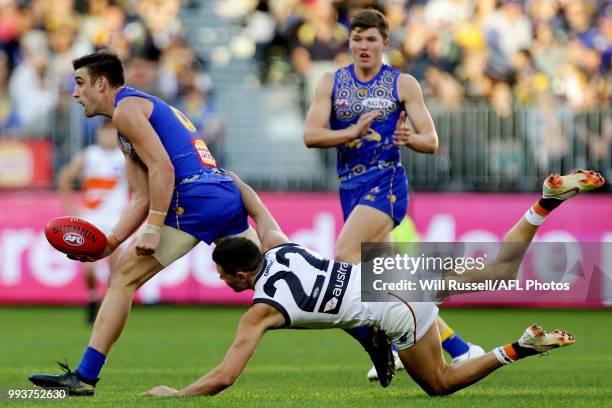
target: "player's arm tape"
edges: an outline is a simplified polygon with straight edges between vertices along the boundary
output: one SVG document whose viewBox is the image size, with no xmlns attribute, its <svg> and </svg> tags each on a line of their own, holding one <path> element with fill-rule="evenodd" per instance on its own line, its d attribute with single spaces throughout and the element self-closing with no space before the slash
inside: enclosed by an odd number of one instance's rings
<svg viewBox="0 0 612 408">
<path fill-rule="evenodd" d="M 159 226 L 148 223 L 146 223 L 144 228 L 143 233 L 152 233 L 159 234 L 161 230 L 161 227 Z"/>
<path fill-rule="evenodd" d="M 150 211 L 149 209 L 149 214 L 151 214 L 163 216 L 165 217 L 167 214 L 167 212 L 155 210 L 151 209 Z"/>
<path fill-rule="evenodd" d="M 114 233 L 111 232 L 108 236 L 107 239 L 107 245 L 109 245 L 113 250 L 117 248 L 121 243 L 121 242 Z"/>
<path fill-rule="evenodd" d="M 147 225 L 150 225 L 149 224 L 153 226 L 159 227 L 161 228 L 165 220 L 167 213 L 165 212 L 160 211 L 151 209 L 149 212 L 147 220 Z"/>
</svg>

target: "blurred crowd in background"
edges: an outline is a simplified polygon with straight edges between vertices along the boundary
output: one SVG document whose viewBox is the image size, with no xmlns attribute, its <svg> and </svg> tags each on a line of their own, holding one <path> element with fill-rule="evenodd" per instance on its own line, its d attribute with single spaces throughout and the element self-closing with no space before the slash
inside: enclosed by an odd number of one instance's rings
<svg viewBox="0 0 612 408">
<path fill-rule="evenodd" d="M 125 63 L 127 84 L 161 97 L 185 112 L 212 145 L 224 130 L 222 120 L 207 99 L 211 85 L 202 58 L 195 54 L 182 35 L 179 16 L 180 0 L 140 0 L 134 1 L 86 0 L 0 0 L 0 135 L 4 137 L 51 137 L 60 142 L 69 135 L 62 134 L 68 127 L 61 122 L 68 117 L 67 112 L 76 107 L 71 96 L 74 84 L 71 60 L 101 48 L 112 48 Z M 84 136 L 83 144 L 90 142 L 101 120 L 83 121 L 84 130 L 75 132 Z"/>
<path fill-rule="evenodd" d="M 570 155 L 569 167 L 593 165 L 598 168 L 612 164 L 612 0 L 228 0 L 219 3 L 241 27 L 242 34 L 252 42 L 260 86 L 290 86 L 299 89 L 297 107 L 304 114 L 321 74 L 352 62 L 347 48 L 349 19 L 359 8 L 372 7 L 380 10 L 389 18 L 391 47 L 385 56 L 385 62 L 418 78 L 442 136 L 438 167 L 451 160 L 452 146 L 444 141 L 444 127 L 456 140 L 491 140 L 481 153 L 470 156 L 475 160 L 490 156 L 492 169 L 513 178 L 533 159 L 540 168 L 564 171 L 563 162 Z M 186 39 L 179 15 L 180 8 L 200 8 L 204 0 L 75 0 L 0 0 L 0 139 L 51 137 L 57 152 L 75 152 L 64 145 L 84 145 L 91 142 L 99 121 L 82 119 L 78 129 L 68 119 L 81 108 L 72 102 L 72 59 L 100 48 L 113 48 L 125 62 L 127 84 L 162 97 L 188 115 L 221 163 L 226 153 L 222 147 L 231 111 L 221 115 L 211 101 L 212 82 L 207 72 L 206 55 L 197 55 Z M 485 117 L 470 128 L 453 127 L 453 112 L 466 113 L 466 105 L 486 106 Z M 56 155 L 56 169 L 68 158 Z M 533 150 L 544 145 L 542 153 Z"/>
<path fill-rule="evenodd" d="M 612 2 L 606 0 L 321 0 L 284 1 L 260 0 L 246 22 L 256 34 L 264 81 L 286 81 L 294 72 L 304 78 L 310 88 L 311 76 L 320 77 L 321 71 L 350 63 L 350 56 L 347 52 L 348 27 L 351 16 L 361 7 L 377 8 L 387 16 L 390 26 L 390 50 L 385 61 L 401 71 L 410 73 L 422 83 L 429 97 L 438 101 L 447 109 L 456 109 L 465 101 L 488 101 L 503 115 L 508 115 L 513 102 L 528 105 L 545 103 L 553 98 L 575 110 L 589 109 L 608 105 L 612 96 L 611 64 L 612 50 Z"/>
</svg>

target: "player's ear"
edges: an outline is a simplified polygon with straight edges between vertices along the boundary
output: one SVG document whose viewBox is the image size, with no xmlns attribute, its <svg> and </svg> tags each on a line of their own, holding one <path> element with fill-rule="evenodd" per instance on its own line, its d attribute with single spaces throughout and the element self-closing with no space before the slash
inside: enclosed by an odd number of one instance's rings
<svg viewBox="0 0 612 408">
<path fill-rule="evenodd" d="M 241 281 L 246 281 L 248 277 L 248 273 L 247 272 L 239 271 L 236 274 L 237 278 L 238 276 Z"/>
<path fill-rule="evenodd" d="M 102 75 L 100 75 L 95 81 L 94 85 L 97 91 L 102 91 L 107 83 L 107 78 Z"/>
</svg>

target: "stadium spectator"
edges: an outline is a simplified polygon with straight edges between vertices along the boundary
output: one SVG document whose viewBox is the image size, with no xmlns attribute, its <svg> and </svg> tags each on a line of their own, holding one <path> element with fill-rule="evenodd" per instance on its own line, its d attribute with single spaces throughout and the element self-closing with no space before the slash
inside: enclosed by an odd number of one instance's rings
<svg viewBox="0 0 612 408">
<path fill-rule="evenodd" d="M 535 66 L 540 70 L 546 74 L 548 78 L 554 78 L 560 65 L 566 60 L 566 51 L 554 34 L 553 27 L 550 23 L 541 22 L 535 28 L 535 37 L 531 49 L 534 60 Z"/>
<path fill-rule="evenodd" d="M 487 17 L 483 23 L 483 27 L 487 44 L 492 54 L 489 62 L 496 65 L 492 67 L 492 71 L 499 79 L 506 79 L 511 73 L 511 60 L 514 54 L 522 49 L 528 48 L 532 42 L 532 27 L 528 17 L 524 14 L 521 2 L 517 0 L 504 0 L 498 9 Z"/>
<path fill-rule="evenodd" d="M 225 158 L 224 145 L 226 122 L 223 116 L 217 112 L 209 97 L 211 84 L 207 74 L 193 70 L 188 82 L 181 83 L 181 94 L 174 106 L 184 113 L 189 118 L 215 158 L 220 165 L 226 163 Z"/>
<path fill-rule="evenodd" d="M 297 71 L 305 79 L 306 91 L 306 99 L 310 100 L 314 92 L 318 78 L 324 73 L 336 67 L 335 60 L 346 61 L 346 42 L 348 37 L 347 28 L 337 21 L 338 15 L 336 11 L 329 0 L 316 0 L 306 4 L 303 10 L 303 16 L 300 22 L 290 29 L 289 33 L 292 60 Z"/>
<path fill-rule="evenodd" d="M 17 65 L 10 78 L 10 94 L 15 106 L 17 117 L 21 127 L 21 133 L 28 136 L 47 136 L 51 125 L 51 118 L 58 101 L 58 84 L 54 82 L 49 67 L 50 52 L 45 32 L 38 30 L 32 30 L 21 37 L 20 44 L 23 56 L 23 61 Z"/>
<path fill-rule="evenodd" d="M 473 2 L 470 0 L 432 0 L 425 3 L 424 14 L 426 25 L 434 29 L 437 29 L 443 27 L 454 26 L 468 19 L 473 15 Z"/>
<path fill-rule="evenodd" d="M 11 71 L 18 57 L 19 49 L 19 38 L 23 33 L 25 22 L 25 14 L 23 10 L 19 8 L 17 0 L 7 0 L 0 3 L 0 49 L 5 51 L 9 59 L 9 66 Z"/>
<path fill-rule="evenodd" d="M 446 72 L 434 67 L 429 67 L 426 71 L 425 76 L 429 95 L 434 101 L 439 103 L 446 109 L 450 111 L 455 111 L 459 108 L 462 99 L 463 89 L 461 85 L 453 76 Z"/>
<path fill-rule="evenodd" d="M 462 57 L 462 61 L 457 71 L 459 77 L 465 85 L 465 96 L 472 101 L 484 101 L 487 96 L 490 95 L 493 83 L 492 79 L 486 74 L 487 63 L 488 59 L 488 53 L 486 49 L 465 52 Z"/>
<path fill-rule="evenodd" d="M 142 0 L 136 3 L 136 8 L 138 15 L 142 17 L 143 21 L 151 35 L 155 46 L 160 49 L 165 48 L 170 45 L 177 36 L 179 36 L 181 29 L 181 24 L 178 18 L 178 13 L 180 6 L 179 0 Z"/>
<path fill-rule="evenodd" d="M 9 93 L 8 85 L 10 68 L 9 63 L 9 59 L 7 53 L 3 51 L 0 51 L 0 139 L 9 136 L 14 132 L 18 125 L 17 119 Z"/>
<path fill-rule="evenodd" d="M 126 64 L 126 85 L 136 88 L 141 89 L 145 92 L 159 96 L 157 84 L 158 76 L 158 66 L 157 61 L 145 55 L 134 55 Z"/>
</svg>

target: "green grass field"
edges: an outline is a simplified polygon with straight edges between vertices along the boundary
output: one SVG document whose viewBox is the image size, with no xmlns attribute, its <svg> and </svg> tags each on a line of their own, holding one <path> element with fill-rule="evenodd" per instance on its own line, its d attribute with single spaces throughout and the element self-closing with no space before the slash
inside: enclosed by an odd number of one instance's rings
<svg viewBox="0 0 612 408">
<path fill-rule="evenodd" d="M 365 374 L 370 365 L 368 358 L 356 342 L 339 330 L 315 331 L 298 331 L 284 330 L 268 333 L 246 371 L 233 387 L 212 398 L 155 399 L 140 397 L 139 393 L 159 384 L 183 387 L 213 367 L 220 361 L 231 341 L 242 309 L 226 308 L 140 307 L 134 309 L 122 337 L 114 349 L 103 371 L 102 379 L 93 398 L 73 398 L 59 402 L 0 402 L 7 406 L 36 406 L 45 405 L 79 407 L 151 406 L 233 406 L 326 407 L 334 406 L 371 407 L 427 406 L 478 407 L 501 406 L 507 407 L 540 406 L 568 407 L 589 406 L 612 406 L 612 322 L 610 310 L 558 310 L 484 309 L 443 310 L 442 316 L 468 339 L 481 345 L 487 350 L 517 338 L 528 324 L 537 321 L 546 329 L 567 328 L 577 337 L 577 345 L 556 351 L 543 358 L 533 357 L 501 369 L 479 383 L 448 397 L 430 398 L 414 384 L 405 372 L 401 372 L 387 390 L 366 381 Z M 26 376 L 33 372 L 59 372 L 54 359 L 67 359 L 74 369 L 88 340 L 90 329 L 84 322 L 84 311 L 74 308 L 3 308 L 0 313 L 0 387 L 6 396 L 6 388 L 31 388 Z"/>
</svg>

